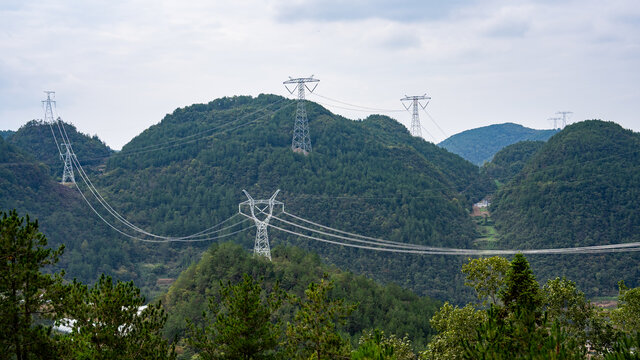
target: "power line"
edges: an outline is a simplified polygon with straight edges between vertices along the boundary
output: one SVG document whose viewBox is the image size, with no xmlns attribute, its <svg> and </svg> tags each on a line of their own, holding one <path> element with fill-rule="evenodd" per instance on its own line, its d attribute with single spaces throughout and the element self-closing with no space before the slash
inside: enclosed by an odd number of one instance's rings
<svg viewBox="0 0 640 360">
<path fill-rule="evenodd" d="M 307 235 L 297 232 L 279 227 L 270 223 L 269 226 L 281 231 L 294 235 L 331 244 L 377 251 L 427 255 L 482 256 L 505 255 L 512 255 L 518 253 L 534 255 L 537 254 L 554 254 L 558 255 L 567 254 L 591 254 L 617 252 L 631 252 L 640 251 L 640 242 L 636 242 L 620 244 L 562 248 L 536 249 L 515 249 L 493 250 L 484 250 L 453 248 L 402 249 L 392 248 L 391 247 L 362 245 L 348 243 L 320 238 L 315 236 Z"/>
</svg>

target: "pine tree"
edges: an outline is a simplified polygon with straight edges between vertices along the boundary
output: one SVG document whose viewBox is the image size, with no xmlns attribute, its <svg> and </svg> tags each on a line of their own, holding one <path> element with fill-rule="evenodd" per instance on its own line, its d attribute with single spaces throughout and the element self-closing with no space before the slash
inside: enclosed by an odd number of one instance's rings
<svg viewBox="0 0 640 360">
<path fill-rule="evenodd" d="M 295 316 L 293 323 L 288 324 L 287 331 L 287 338 L 289 347 L 290 357 L 297 359 L 313 359 L 317 360 L 330 359 L 349 359 L 350 347 L 349 342 L 342 337 L 337 331 L 336 324 L 345 320 L 354 309 L 355 305 L 344 304 L 344 300 L 329 300 L 329 293 L 333 286 L 333 282 L 327 281 L 325 276 L 319 284 L 311 283 L 305 292 L 306 300 L 295 299 L 295 303 L 300 307 Z"/>
<path fill-rule="evenodd" d="M 38 229 L 38 221 L 31 222 L 27 214 L 26 219 L 17 216 L 17 211 L 13 210 L 8 213 L 3 213 L 0 222 L 0 279 L 0 347 L 3 356 L 19 360 L 37 358 L 56 358 L 55 344 L 50 337 L 51 327 L 43 324 L 42 319 L 52 318 L 61 304 L 63 272 L 56 274 L 45 274 L 40 271 L 43 267 L 56 264 L 65 247 L 61 246 L 56 250 L 47 248 L 47 238 Z"/>
<path fill-rule="evenodd" d="M 214 359 L 276 359 L 279 354 L 277 347 L 282 334 L 282 327 L 280 321 L 274 321 L 274 315 L 281 305 L 284 298 L 284 293 L 277 284 L 269 295 L 250 275 L 244 274 L 241 282 L 235 286 L 228 282 L 226 286 L 221 285 L 221 298 L 219 303 L 212 297 L 209 304 L 209 313 L 203 313 L 204 325 L 199 327 L 189 321 L 189 335 L 187 342 L 196 349 L 200 351 L 200 357 L 205 360 Z"/>
</svg>

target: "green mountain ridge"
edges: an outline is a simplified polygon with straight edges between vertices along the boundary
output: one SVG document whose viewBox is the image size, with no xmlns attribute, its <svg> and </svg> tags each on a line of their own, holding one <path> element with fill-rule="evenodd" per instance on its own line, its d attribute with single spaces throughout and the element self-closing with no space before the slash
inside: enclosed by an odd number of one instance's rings
<svg viewBox="0 0 640 360">
<path fill-rule="evenodd" d="M 544 146 L 545 142 L 541 141 L 535 141 L 525 140 L 505 147 L 495 154 L 492 160 L 484 164 L 482 169 L 489 177 L 502 183 L 506 183 L 518 174 L 524 167 L 532 156 Z"/>
<path fill-rule="evenodd" d="M 387 238 L 391 240 L 445 246 L 469 247 L 476 235 L 474 225 L 467 215 L 471 204 L 493 188 L 492 183 L 479 177 L 477 167 L 446 151 L 422 140 L 413 138 L 403 126 L 388 117 L 372 116 L 362 121 L 352 121 L 332 114 L 316 104 L 306 103 L 314 149 L 308 156 L 293 153 L 289 147 L 296 102 L 272 95 L 262 95 L 255 98 L 243 96 L 219 99 L 178 109 L 136 137 L 119 152 L 110 155 L 104 171 L 92 174 L 92 181 L 114 208 L 135 224 L 151 232 L 175 236 L 197 232 L 232 216 L 243 199 L 242 189 L 246 189 L 256 198 L 268 197 L 278 188 L 283 189 L 278 199 L 285 202 L 287 211 L 326 225 L 354 232 Z M 385 282 L 394 282 L 422 294 L 429 294 L 445 299 L 465 293 L 460 278 L 452 284 L 449 273 L 460 266 L 463 259 L 377 253 L 302 240 L 271 229 L 272 244 L 295 244 L 319 253 L 324 261 Z M 116 270 L 115 277 L 125 280 L 132 279 L 148 294 L 157 294 L 167 288 L 156 284 L 158 278 L 174 278 L 205 250 L 209 244 L 148 244 L 128 239 L 101 225 L 104 236 L 84 245 L 99 249 L 114 238 L 125 253 L 138 256 L 110 257 L 78 273 L 69 271 L 69 275 L 83 278 L 98 269 Z M 254 234 L 247 232 L 227 238 L 252 249 Z M 77 232 L 79 238 L 87 238 L 93 231 L 84 223 L 85 230 Z M 68 253 L 82 253 L 79 245 L 68 245 Z M 86 206 L 83 217 L 95 218 Z M 54 242 L 65 242 L 53 233 Z M 12 207 L 12 201 L 7 201 L 3 206 Z M 83 263 L 73 255 L 73 262 Z"/>
<path fill-rule="evenodd" d="M 49 167 L 52 176 L 59 179 L 62 175 L 63 166 L 52 133 L 50 126 L 42 121 L 36 120 L 31 120 L 21 127 L 7 139 L 8 142 L 18 147 Z M 107 145 L 96 136 L 91 137 L 78 131 L 76 127 L 72 124 L 62 122 L 61 128 L 68 136 L 72 147 L 75 153 L 88 173 L 93 173 L 97 171 L 97 167 L 105 162 L 105 160 L 114 152 Z M 61 142 L 61 138 L 58 134 L 58 129 L 54 126 L 54 130 L 56 134 L 58 142 Z"/>
<path fill-rule="evenodd" d="M 615 123 L 591 120 L 570 125 L 553 137 L 532 156 L 522 170 L 495 194 L 491 210 L 504 247 L 533 248 L 586 246 L 611 244 L 640 241 L 640 213 L 637 200 L 640 196 L 640 134 L 624 129 Z M 634 253 L 627 254 L 573 255 L 554 257 L 531 256 L 532 263 L 543 275 L 550 274 L 553 269 L 574 279 L 591 295 L 597 294 L 604 295 L 606 288 L 615 288 L 617 281 L 622 279 L 636 286 L 640 273 L 640 269 L 637 265 L 640 258 Z"/>
<path fill-rule="evenodd" d="M 498 151 L 507 146 L 518 142 L 527 140 L 538 141 L 545 141 L 559 130 L 539 130 L 527 128 L 521 125 L 512 123 L 506 123 L 502 124 L 495 124 L 483 127 L 467 130 L 452 136 L 439 143 L 438 145 L 462 157 L 481 167 L 485 162 L 489 162 Z"/>
<path fill-rule="evenodd" d="M 0 137 L 1 137 L 6 140 L 9 137 L 15 133 L 15 131 L 11 130 L 0 130 Z"/>
</svg>

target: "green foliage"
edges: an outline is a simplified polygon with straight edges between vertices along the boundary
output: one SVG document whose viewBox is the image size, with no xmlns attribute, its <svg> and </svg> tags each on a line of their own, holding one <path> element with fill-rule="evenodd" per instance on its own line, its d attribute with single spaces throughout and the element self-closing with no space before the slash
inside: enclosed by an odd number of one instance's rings
<svg viewBox="0 0 640 360">
<path fill-rule="evenodd" d="M 16 132 L 12 130 L 0 130 L 0 137 L 4 139 L 6 139 L 8 138 Z"/>
<path fill-rule="evenodd" d="M 50 170 L 50 175 L 57 179 L 61 178 L 63 166 L 49 125 L 40 120 L 31 120 L 15 132 L 7 141 L 21 149 L 32 156 L 38 161 L 47 165 Z M 78 132 L 75 126 L 64 122 L 64 130 L 69 138 L 74 151 L 78 157 L 86 171 L 92 173 L 98 170 L 97 166 L 104 163 L 105 161 L 113 152 L 107 145 L 96 136 L 91 137 L 88 135 Z M 59 143 L 61 139 L 58 133 L 58 128 L 54 125 L 54 130 L 57 137 Z"/>
<path fill-rule="evenodd" d="M 517 253 L 511 262 L 505 277 L 505 284 L 500 294 L 500 298 L 507 311 L 511 313 L 520 313 L 522 318 L 535 313 L 536 318 L 539 314 L 539 310 L 541 303 L 541 297 L 538 283 L 535 278 L 527 260 L 523 254 Z"/>
<path fill-rule="evenodd" d="M 318 283 L 326 272 L 334 285 L 329 294 L 331 300 L 341 299 L 348 303 L 359 303 L 359 307 L 351 313 L 344 325 L 337 324 L 341 334 L 348 335 L 353 344 L 364 330 L 378 328 L 389 334 L 400 336 L 408 335 L 414 342 L 416 348 L 424 348 L 426 341 L 434 333 L 429 324 L 429 319 L 436 310 L 438 303 L 427 297 L 420 297 L 411 292 L 396 285 L 383 286 L 363 276 L 357 276 L 323 264 L 318 256 L 294 247 L 277 247 L 272 249 L 272 263 L 260 257 L 256 257 L 239 245 L 224 243 L 212 247 L 203 254 L 199 262 L 193 264 L 181 274 L 162 299 L 169 314 L 165 334 L 168 338 L 183 337 L 186 326 L 184 319 L 189 318 L 196 326 L 203 326 L 202 313 L 207 310 L 208 299 L 212 297 L 220 298 L 220 282 L 240 283 L 245 273 L 255 279 L 259 278 L 263 279 L 263 288 L 269 292 L 278 283 L 281 289 L 300 298 L 304 298 L 308 283 Z M 280 318 L 285 322 L 293 320 L 295 307 L 285 304 L 281 310 Z"/>
<path fill-rule="evenodd" d="M 462 273 L 466 274 L 465 285 L 473 288 L 476 292 L 478 299 L 482 300 L 482 304 L 486 305 L 488 299 L 493 304 L 498 304 L 498 296 L 501 292 L 505 284 L 504 280 L 510 266 L 509 261 L 502 257 L 497 256 L 489 258 L 470 259 L 468 263 L 464 264 L 462 268 Z"/>
<path fill-rule="evenodd" d="M 28 214 L 24 219 L 14 210 L 8 213 L 2 213 L 0 220 L 0 285 L 0 346 L 3 355 L 10 359 L 56 358 L 56 348 L 49 335 L 51 328 L 42 324 L 40 320 L 51 318 L 59 308 L 60 303 L 59 299 L 62 295 L 62 274 L 43 274 L 41 270 L 56 263 L 64 248 L 63 245 L 56 250 L 47 248 L 47 239 L 38 229 L 38 221 L 30 221 Z"/>
<path fill-rule="evenodd" d="M 534 140 L 545 141 L 555 134 L 558 130 L 538 130 L 530 129 L 514 123 L 506 123 L 504 124 L 496 124 L 464 131 L 458 134 L 452 136 L 442 142 L 438 145 L 462 157 L 479 166 L 486 162 L 491 161 L 492 157 L 502 149 L 509 145 L 522 141 L 529 140 Z"/>
<path fill-rule="evenodd" d="M 190 345 L 199 351 L 199 357 L 206 360 L 213 359 L 274 359 L 280 357 L 277 348 L 282 332 L 282 324 L 275 316 L 285 295 L 276 284 L 269 295 L 251 276 L 244 274 L 242 281 L 235 286 L 228 282 L 226 286 L 221 285 L 221 299 L 210 298 L 209 307 L 209 313 L 203 314 L 203 327 L 198 327 L 190 323 L 187 340 Z"/>
<path fill-rule="evenodd" d="M 431 340 L 428 345 L 426 350 L 420 354 L 421 359 L 436 360 L 463 359 L 464 343 L 474 343 L 476 338 L 476 329 L 486 321 L 486 312 L 482 310 L 476 310 L 472 305 L 468 304 L 462 308 L 456 307 L 446 302 L 434 316 L 430 320 L 431 325 L 438 333 Z"/>
<path fill-rule="evenodd" d="M 613 321 L 617 325 L 623 330 L 630 333 L 640 333 L 640 287 L 631 289 L 627 288 L 623 281 L 620 281 L 619 285 L 618 308 L 612 312 L 611 316 Z"/>
<path fill-rule="evenodd" d="M 68 318 L 75 321 L 71 334 L 61 337 L 66 353 L 66 357 L 70 359 L 175 359 L 174 350 L 162 336 L 161 331 L 166 321 L 167 316 L 159 303 L 145 306 L 145 299 L 140 294 L 140 290 L 130 282 L 114 282 L 110 277 L 102 275 L 96 284 L 90 288 L 76 281 L 71 285 L 65 313 Z"/>
<path fill-rule="evenodd" d="M 489 177 L 502 183 L 507 183 L 521 171 L 532 156 L 544 146 L 545 142 L 541 141 L 521 141 L 505 147 L 495 154 L 490 162 L 485 162 L 481 170 Z"/>
<path fill-rule="evenodd" d="M 621 337 L 613 346 L 612 350 L 604 356 L 604 360 L 636 360 L 640 359 L 640 333 L 636 333 L 633 335 L 629 335 Z"/>
<path fill-rule="evenodd" d="M 570 125 L 553 137 L 538 151 L 532 156 L 523 169 L 511 182 L 500 188 L 494 196 L 491 211 L 504 248 L 549 248 L 600 245 L 640 241 L 640 209 L 637 201 L 640 185 L 640 134 L 624 129 L 615 123 L 591 120 Z M 640 275 L 640 268 L 632 265 L 637 263 L 640 255 L 635 253 L 623 254 L 589 254 L 549 256 L 531 256 L 530 260 L 536 269 L 539 280 L 553 278 L 558 275 L 570 277 L 590 296 L 614 295 L 620 274 L 632 285 L 637 286 Z"/>
<path fill-rule="evenodd" d="M 91 179 L 104 197 L 128 220 L 150 232 L 166 235 L 180 236 L 197 232 L 231 216 L 242 199 L 241 188 L 258 197 L 270 194 L 277 188 L 284 189 L 279 199 L 286 202 L 288 211 L 330 226 L 396 241 L 442 246 L 470 247 L 476 235 L 475 226 L 467 214 L 471 204 L 495 188 L 493 183 L 479 173 L 478 168 L 441 148 L 410 135 L 404 126 L 385 116 L 371 116 L 361 121 L 353 121 L 333 114 L 315 103 L 307 102 L 307 108 L 314 151 L 305 157 L 290 150 L 295 102 L 272 94 L 255 97 L 241 96 L 219 99 L 178 109 L 136 137 L 118 153 L 112 153 L 103 172 L 96 167 Z M 32 179 L 11 168 L 12 188 L 28 196 L 0 197 L 0 205 L 28 211 L 40 218 L 53 243 L 66 242 L 68 254 L 64 261 L 70 275 L 86 282 L 93 281 L 102 273 L 108 273 L 121 280 L 135 280 L 145 294 L 159 294 L 167 289 L 155 282 L 160 278 L 175 278 L 210 244 L 141 244 L 115 233 L 91 214 L 74 191 L 51 183 L 50 190 L 34 190 L 42 181 L 27 186 L 16 179 Z M 462 259 L 440 256 L 423 257 L 410 255 L 373 253 L 365 250 L 343 248 L 307 241 L 281 233 L 273 233 L 272 238 L 276 244 L 293 244 L 318 253 L 327 262 L 382 282 L 394 282 L 417 293 L 442 298 L 463 298 L 471 293 L 462 286 L 461 275 L 453 283 L 448 276 L 462 264 Z M 33 123 L 21 130 L 25 137 L 33 131 L 33 143 L 53 146 L 48 127 Z M 80 162 L 104 156 L 78 147 L 89 138 L 74 139 L 70 132 Z M 60 162 L 56 157 L 43 172 L 60 176 Z M 252 236 L 245 233 L 229 239 L 250 247 Z M 56 154 L 43 148 L 30 150 L 38 160 L 41 154 Z M 60 211 L 60 204 L 73 210 Z"/>
<path fill-rule="evenodd" d="M 378 329 L 363 332 L 358 343 L 358 348 L 351 353 L 351 360 L 412 360 L 416 359 L 416 355 L 412 351 L 411 341 L 406 337 L 401 339 L 393 335 L 389 336 L 385 336 L 384 332 Z"/>
<path fill-rule="evenodd" d="M 116 278 L 130 280 L 144 274 L 144 268 L 134 266 L 134 259 L 144 259 L 148 252 L 143 253 L 141 248 L 133 245 L 126 239 L 115 236 L 113 231 L 91 214 L 83 200 L 76 190 L 55 182 L 48 175 L 49 169 L 16 147 L 0 139 L 0 210 L 15 207 L 19 213 L 28 213 L 34 218 L 38 218 L 41 231 L 45 233 L 51 246 L 57 247 L 64 243 L 67 254 L 56 264 L 52 265 L 51 271 L 65 270 L 66 274 L 86 283 L 94 282 L 103 272 L 112 274 Z"/>
<path fill-rule="evenodd" d="M 477 330 L 477 337 L 473 343 L 469 342 L 464 343 L 463 359 L 493 359 L 497 360 L 518 359 L 577 359 L 584 359 L 586 352 L 583 346 L 572 339 L 567 338 L 562 328 L 556 322 L 551 326 L 551 330 L 547 331 L 546 320 L 540 327 L 527 319 L 528 315 L 517 309 L 513 317 L 503 318 L 500 311 L 492 305 L 487 314 L 487 320 Z"/>
<path fill-rule="evenodd" d="M 583 292 L 578 290 L 575 282 L 562 278 L 557 277 L 554 279 L 549 279 L 543 287 L 541 291 L 543 299 L 543 306 L 549 322 L 558 324 L 569 336 L 573 336 L 577 342 L 586 343 L 587 339 L 585 329 L 589 328 L 589 319 L 596 317 L 595 310 L 587 301 Z"/>
<path fill-rule="evenodd" d="M 305 292 L 305 299 L 294 297 L 292 302 L 299 307 L 292 322 L 287 324 L 287 348 L 291 359 L 315 359 L 319 360 L 344 359 L 349 359 L 350 343 L 338 333 L 337 323 L 344 323 L 351 312 L 355 309 L 356 305 L 345 304 L 343 299 L 329 300 L 329 294 L 334 284 L 324 277 L 319 283 L 311 283 Z"/>
</svg>

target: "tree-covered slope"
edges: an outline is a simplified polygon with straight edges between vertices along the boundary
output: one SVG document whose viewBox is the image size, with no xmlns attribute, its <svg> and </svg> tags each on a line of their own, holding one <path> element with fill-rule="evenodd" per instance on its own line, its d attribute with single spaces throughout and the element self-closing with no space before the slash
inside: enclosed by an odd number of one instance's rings
<svg viewBox="0 0 640 360">
<path fill-rule="evenodd" d="M 52 130 L 49 125 L 41 121 L 35 120 L 31 120 L 19 128 L 7 141 L 33 156 L 36 160 L 44 163 L 50 168 L 51 174 L 54 178 L 60 178 L 62 175 L 63 164 L 61 160 L 52 134 Z M 73 124 L 64 123 L 64 128 L 59 128 L 65 131 L 71 142 L 71 145 L 76 155 L 81 159 L 83 165 L 88 172 L 94 172 L 97 166 L 104 163 L 107 158 L 114 152 L 95 135 L 91 137 L 78 131 Z M 60 143 L 61 139 L 58 135 L 59 129 L 54 125 L 53 129 L 58 137 L 57 140 Z"/>
<path fill-rule="evenodd" d="M 4 138 L 2 139 L 7 139 L 9 137 L 16 132 L 12 130 L 0 130 L 0 137 Z"/>
<path fill-rule="evenodd" d="M 447 138 L 438 145 L 462 157 L 479 166 L 486 162 L 491 160 L 496 153 L 506 146 L 522 141 L 528 140 L 539 141 L 545 141 L 558 131 L 556 130 L 539 130 L 527 128 L 521 125 L 510 123 L 496 124 L 465 131 Z"/>
<path fill-rule="evenodd" d="M 492 179 L 499 181 L 501 183 L 507 183 L 521 171 L 532 156 L 546 144 L 542 141 L 523 141 L 507 146 L 495 154 L 492 160 L 483 165 L 482 170 L 485 173 Z"/>
<path fill-rule="evenodd" d="M 93 283 L 103 271 L 116 277 L 128 280 L 137 278 L 131 274 L 144 275 L 139 271 L 124 274 L 125 269 L 134 269 L 133 260 L 143 256 L 128 242 L 114 235 L 112 231 L 92 214 L 75 188 L 64 186 L 53 180 L 49 175 L 49 168 L 40 162 L 35 161 L 31 156 L 0 138 L 0 210 L 7 211 L 14 208 L 21 214 L 28 213 L 32 219 L 37 218 L 39 222 L 41 231 L 47 235 L 51 247 L 56 247 L 63 243 L 67 249 L 56 267 L 65 269 L 68 278 L 76 278 L 87 283 Z"/>
<path fill-rule="evenodd" d="M 269 262 L 265 258 L 252 256 L 246 248 L 229 243 L 211 246 L 203 255 L 199 262 L 186 269 L 161 299 L 169 317 L 165 330 L 170 339 L 175 335 L 182 336 L 186 326 L 185 318 L 196 322 L 201 321 L 203 312 L 207 306 L 209 296 L 219 297 L 220 283 L 237 283 L 245 273 L 257 279 L 262 279 L 267 288 L 273 288 L 276 283 L 287 292 L 302 298 L 309 283 L 320 281 L 324 274 L 328 274 L 330 280 L 335 281 L 331 297 L 358 304 L 357 308 L 349 317 L 342 331 L 355 338 L 362 334 L 362 330 L 375 328 L 382 329 L 388 334 L 395 334 L 401 337 L 407 334 L 419 348 L 423 347 L 432 333 L 429 322 L 439 303 L 426 297 L 420 297 L 409 291 L 394 285 L 383 286 L 363 276 L 358 276 L 323 264 L 317 255 L 305 252 L 295 247 L 275 247 L 273 253 L 273 261 Z M 292 320 L 291 308 L 285 306 L 283 318 Z"/>
<path fill-rule="evenodd" d="M 241 190 L 246 189 L 256 198 L 269 197 L 277 189 L 283 190 L 278 199 L 285 202 L 287 211 L 320 223 L 353 232 L 412 243 L 468 247 L 476 235 L 474 225 L 467 214 L 470 204 L 492 189 L 493 184 L 479 176 L 479 168 L 441 148 L 411 136 L 403 126 L 388 117 L 373 116 L 361 121 L 352 121 L 335 115 L 313 103 L 307 103 L 313 151 L 307 156 L 291 152 L 290 146 L 296 103 L 274 95 L 262 95 L 256 98 L 244 97 L 226 98 L 178 109 L 134 139 L 108 161 L 106 172 L 94 181 L 114 206 L 133 222 L 156 233 L 176 235 L 193 233 L 225 219 L 237 211 L 238 202 L 245 200 Z M 462 287 L 462 281 L 451 281 L 449 271 L 459 267 L 462 259 L 383 254 L 316 243 L 271 230 L 273 244 L 293 243 L 317 252 L 329 262 L 382 281 L 393 281 L 424 294 L 432 294 L 442 298 L 457 296 L 457 286 Z M 183 259 L 185 250 L 203 251 L 205 245 L 181 245 L 168 246 L 167 256 Z M 251 246 L 254 234 L 246 233 L 241 237 L 246 246 Z"/>
<path fill-rule="evenodd" d="M 495 194 L 492 208 L 493 218 L 502 237 L 502 246 L 521 248 L 544 248 L 598 245 L 640 241 L 640 138 L 640 134 L 624 129 L 615 123 L 592 120 L 570 125 L 549 140 L 529 161 L 518 175 Z M 531 257 L 543 275 L 552 271 L 567 273 L 591 295 L 603 295 L 613 293 L 617 280 L 631 281 L 635 285 L 640 274 L 637 255 L 579 255 Z"/>
</svg>

